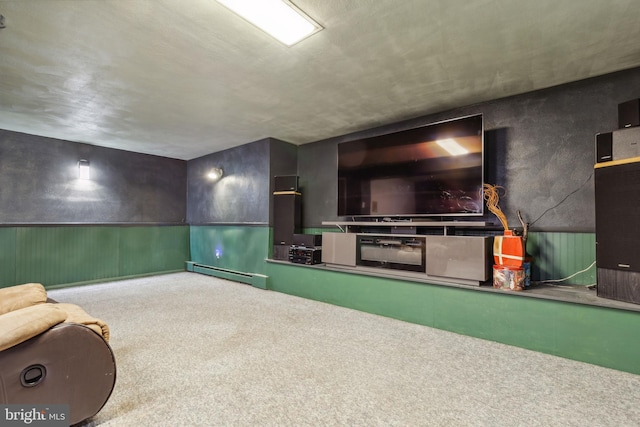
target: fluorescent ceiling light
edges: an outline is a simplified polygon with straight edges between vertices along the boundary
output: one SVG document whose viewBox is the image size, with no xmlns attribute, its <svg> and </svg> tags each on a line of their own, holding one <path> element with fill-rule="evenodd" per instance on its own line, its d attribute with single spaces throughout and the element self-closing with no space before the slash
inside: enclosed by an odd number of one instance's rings
<svg viewBox="0 0 640 427">
<path fill-rule="evenodd" d="M 289 47 L 305 38 L 321 30 L 323 28 L 287 0 L 217 0 L 217 1 Z"/>
<path fill-rule="evenodd" d="M 450 138 L 441 140 L 437 140 L 436 143 L 450 154 L 450 155 L 455 156 L 461 155 L 470 153 L 469 151 L 463 147 L 456 141 Z"/>
</svg>

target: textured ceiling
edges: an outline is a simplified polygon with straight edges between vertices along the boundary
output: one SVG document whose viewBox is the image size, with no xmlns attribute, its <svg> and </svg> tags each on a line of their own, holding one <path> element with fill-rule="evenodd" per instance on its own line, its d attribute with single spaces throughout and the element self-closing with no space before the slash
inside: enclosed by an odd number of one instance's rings
<svg viewBox="0 0 640 427">
<path fill-rule="evenodd" d="M 448 109 L 565 83 L 640 65 L 640 11 L 637 0 L 297 0 L 293 1 L 326 29 L 290 48 L 267 36 L 213 0 L 0 0 L 0 12 L 5 18 L 6 28 L 0 30 L 0 128 L 9 130 L 186 160 L 267 137 L 302 144 Z"/>
</svg>

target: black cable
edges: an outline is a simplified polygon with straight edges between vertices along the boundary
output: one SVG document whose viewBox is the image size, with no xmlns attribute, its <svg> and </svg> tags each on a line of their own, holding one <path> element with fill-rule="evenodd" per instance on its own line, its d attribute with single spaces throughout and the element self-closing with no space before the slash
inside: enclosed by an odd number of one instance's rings
<svg viewBox="0 0 640 427">
<path fill-rule="evenodd" d="M 552 210 L 558 207 L 572 195 L 576 193 L 580 190 L 589 182 L 592 177 L 594 173 L 593 171 L 589 176 L 583 183 L 582 185 L 570 193 L 566 196 L 559 202 L 555 205 L 547 209 L 537 218 L 533 221 L 529 223 L 529 226 L 532 226 L 538 221 L 547 213 Z"/>
</svg>

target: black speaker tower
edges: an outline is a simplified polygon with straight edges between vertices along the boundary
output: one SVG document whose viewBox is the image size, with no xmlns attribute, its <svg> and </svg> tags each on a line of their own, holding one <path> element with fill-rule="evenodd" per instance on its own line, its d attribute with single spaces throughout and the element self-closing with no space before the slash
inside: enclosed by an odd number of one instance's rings
<svg viewBox="0 0 640 427">
<path fill-rule="evenodd" d="M 595 164 L 595 204 L 596 240 L 597 295 L 606 298 L 640 304 L 640 161 L 636 158 Z"/>
<path fill-rule="evenodd" d="M 289 247 L 294 244 L 293 235 L 301 232 L 301 221 L 302 217 L 301 206 L 301 194 L 296 191 L 277 191 L 273 193 L 273 241 L 274 245 L 273 258 L 279 260 L 289 260 Z"/>
</svg>

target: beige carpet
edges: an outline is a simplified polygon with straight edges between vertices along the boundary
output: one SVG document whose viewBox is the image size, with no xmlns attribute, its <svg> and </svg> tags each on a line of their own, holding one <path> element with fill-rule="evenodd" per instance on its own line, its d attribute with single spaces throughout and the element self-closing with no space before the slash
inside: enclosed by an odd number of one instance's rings
<svg viewBox="0 0 640 427">
<path fill-rule="evenodd" d="M 111 344 L 117 360 L 117 382 L 112 396 L 100 413 L 86 425 L 123 426 L 626 426 L 640 426 L 640 376 L 626 373 L 286 295 L 193 273 L 174 274 L 49 291 L 55 300 L 80 304 L 91 314 L 108 322 L 112 333 Z"/>
</svg>

